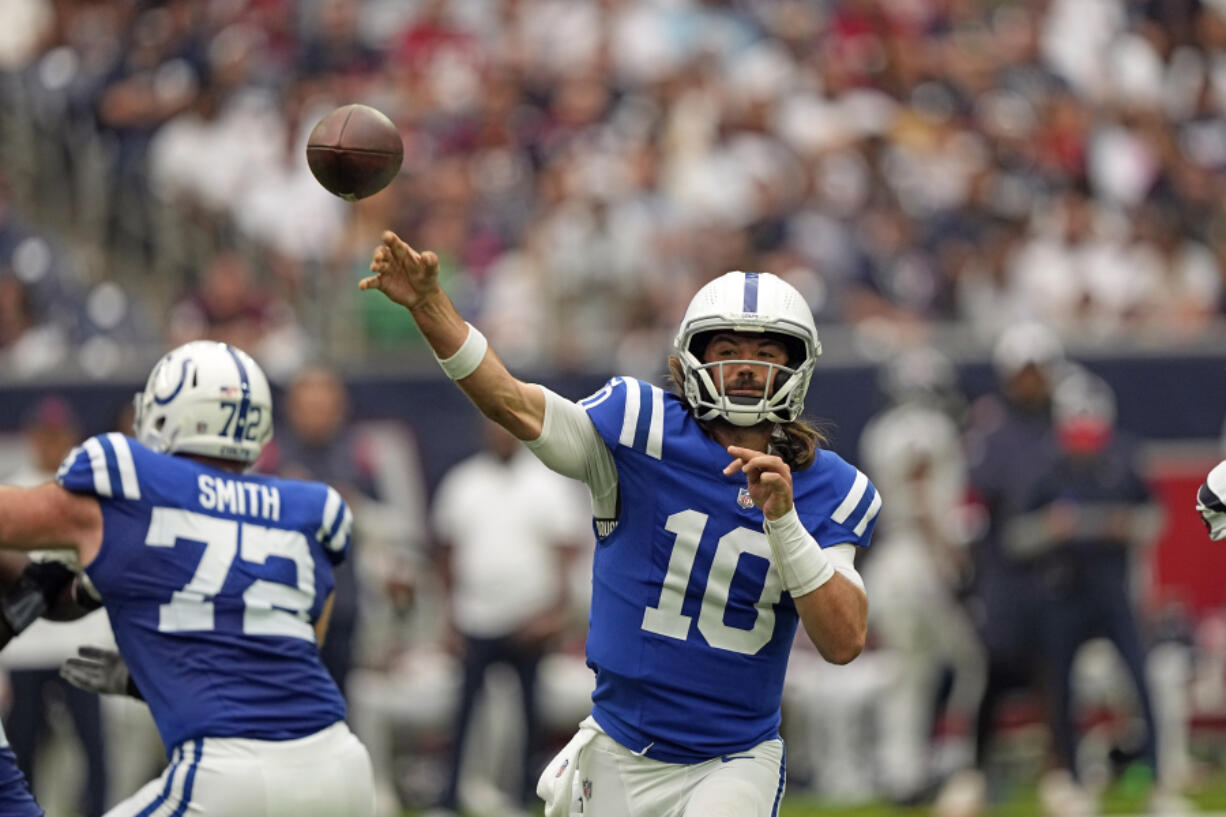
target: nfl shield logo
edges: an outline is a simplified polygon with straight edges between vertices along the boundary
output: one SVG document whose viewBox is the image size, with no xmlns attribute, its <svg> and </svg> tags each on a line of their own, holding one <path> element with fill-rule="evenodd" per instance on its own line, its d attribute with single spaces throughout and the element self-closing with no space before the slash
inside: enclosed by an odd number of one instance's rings
<svg viewBox="0 0 1226 817">
<path fill-rule="evenodd" d="M 584 779 L 582 782 L 583 796 L 585 799 L 590 800 L 592 795 L 592 781 L 589 779 Z"/>
<path fill-rule="evenodd" d="M 737 503 L 741 508 L 748 510 L 754 506 L 753 500 L 747 487 L 743 487 L 738 490 Z"/>
</svg>

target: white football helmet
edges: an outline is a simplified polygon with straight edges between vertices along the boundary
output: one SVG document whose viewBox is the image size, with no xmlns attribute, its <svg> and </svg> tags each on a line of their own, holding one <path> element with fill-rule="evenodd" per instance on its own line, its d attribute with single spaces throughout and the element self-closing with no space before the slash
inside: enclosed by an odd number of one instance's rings
<svg viewBox="0 0 1226 817">
<path fill-rule="evenodd" d="M 737 426 L 751 426 L 765 421 L 787 423 L 796 420 L 802 414 L 806 393 L 821 346 L 811 311 L 801 294 L 792 286 L 771 273 L 732 271 L 705 284 L 691 300 L 674 341 L 674 350 L 682 367 L 684 396 L 698 420 L 707 420 L 720 417 Z M 709 336 L 718 331 L 753 333 L 777 336 L 789 349 L 788 365 L 764 364 L 761 360 L 702 363 L 701 357 Z M 773 389 L 760 398 L 724 395 L 715 383 L 721 366 L 745 363 L 770 366 Z"/>
<path fill-rule="evenodd" d="M 154 450 L 175 454 L 197 454 L 248 463 L 255 461 L 273 433 L 271 392 L 267 379 L 258 364 L 246 353 L 227 344 L 214 341 L 192 341 L 167 353 L 152 370 L 145 387 L 135 398 L 134 434 L 143 444 Z"/>
<path fill-rule="evenodd" d="M 1221 541 L 1226 538 L 1226 479 L 1226 460 L 1213 468 L 1205 481 L 1199 488 L 1196 507 L 1203 519 L 1212 541 Z"/>
</svg>

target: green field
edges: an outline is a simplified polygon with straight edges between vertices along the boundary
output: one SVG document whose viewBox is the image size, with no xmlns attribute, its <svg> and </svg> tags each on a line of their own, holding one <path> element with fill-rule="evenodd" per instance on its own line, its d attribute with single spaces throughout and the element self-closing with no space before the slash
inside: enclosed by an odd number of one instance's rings
<svg viewBox="0 0 1226 817">
<path fill-rule="evenodd" d="M 786 796 L 780 811 L 780 817 L 919 817 L 931 814 L 928 807 L 899 807 L 886 804 L 851 807 L 832 807 L 806 795 Z M 1226 817 L 1226 772 L 1205 781 L 1186 794 L 1196 814 Z M 1102 801 L 1102 815 L 1139 815 L 1148 813 L 1145 792 L 1129 790 L 1121 785 L 1107 790 Z M 1037 817 L 1042 813 L 1032 788 L 1017 792 L 1011 797 L 988 811 L 985 817 Z M 416 817 L 417 812 L 406 812 L 404 817 Z"/>
</svg>

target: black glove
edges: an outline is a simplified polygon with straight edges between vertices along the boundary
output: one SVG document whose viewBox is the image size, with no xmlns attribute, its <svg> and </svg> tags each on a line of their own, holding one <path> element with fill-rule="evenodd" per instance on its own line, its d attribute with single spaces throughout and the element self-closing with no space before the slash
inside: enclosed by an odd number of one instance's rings
<svg viewBox="0 0 1226 817">
<path fill-rule="evenodd" d="M 13 638 L 23 631 L 51 607 L 76 574 L 64 564 L 56 561 L 29 562 L 17 581 L 0 593 L 0 650 Z"/>
<path fill-rule="evenodd" d="M 90 646 L 80 646 L 78 650 L 78 656 L 67 659 L 61 667 L 59 674 L 72 685 L 89 692 L 100 694 L 122 694 L 143 700 L 143 697 L 132 679 L 128 668 L 118 652 Z"/>
<path fill-rule="evenodd" d="M 83 573 L 75 575 L 71 593 L 72 601 L 79 607 L 88 612 L 101 608 L 103 604 L 100 595 L 90 579 Z"/>
</svg>

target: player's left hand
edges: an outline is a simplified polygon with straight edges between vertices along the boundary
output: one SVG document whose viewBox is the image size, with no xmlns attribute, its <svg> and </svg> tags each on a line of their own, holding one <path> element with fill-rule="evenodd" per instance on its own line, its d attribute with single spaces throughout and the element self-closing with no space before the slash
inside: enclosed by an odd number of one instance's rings
<svg viewBox="0 0 1226 817">
<path fill-rule="evenodd" d="M 793 507 L 792 475 L 789 467 L 780 457 L 737 446 L 728 446 L 727 451 L 735 459 L 722 471 L 726 476 L 742 471 L 746 474 L 750 496 L 768 520 L 775 520 L 788 513 Z"/>
<path fill-rule="evenodd" d="M 78 650 L 78 656 L 68 658 L 60 668 L 60 676 L 73 685 L 88 692 L 100 694 L 131 694 L 130 673 L 127 666 L 118 652 L 97 647 L 81 646 Z"/>
</svg>

